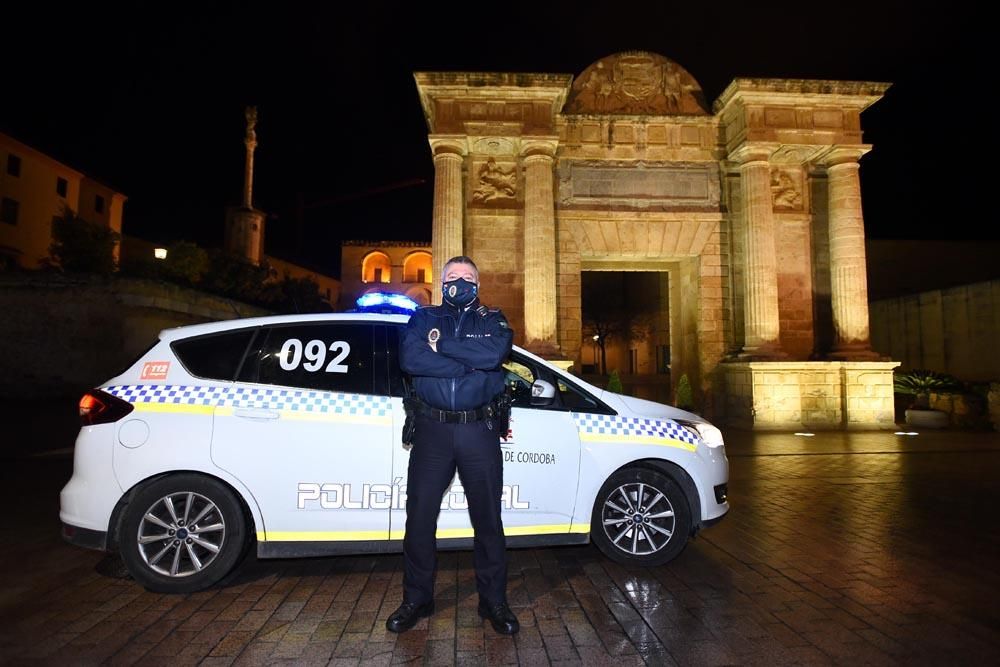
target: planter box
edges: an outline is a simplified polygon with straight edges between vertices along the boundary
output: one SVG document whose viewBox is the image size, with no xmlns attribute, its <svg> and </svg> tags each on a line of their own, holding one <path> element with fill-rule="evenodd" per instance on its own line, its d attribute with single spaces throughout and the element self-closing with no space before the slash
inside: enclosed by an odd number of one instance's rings
<svg viewBox="0 0 1000 667">
<path fill-rule="evenodd" d="M 950 422 L 948 413 L 940 410 L 906 409 L 905 414 L 905 418 L 906 424 L 921 428 L 939 429 L 948 427 Z"/>
</svg>

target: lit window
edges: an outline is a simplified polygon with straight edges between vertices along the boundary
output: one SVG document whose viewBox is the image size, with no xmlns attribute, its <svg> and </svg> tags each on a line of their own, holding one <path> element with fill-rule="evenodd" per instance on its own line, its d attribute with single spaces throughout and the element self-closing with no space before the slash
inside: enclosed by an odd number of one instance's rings
<svg viewBox="0 0 1000 667">
<path fill-rule="evenodd" d="M 431 280 L 431 254 L 423 251 L 414 251 L 405 258 L 403 268 L 403 281 L 409 283 L 413 282 L 422 283 L 429 283 Z"/>
<path fill-rule="evenodd" d="M 12 176 L 19 177 L 21 172 L 21 159 L 19 156 L 12 154 L 8 154 L 7 161 L 7 173 Z"/>
<path fill-rule="evenodd" d="M 67 198 L 68 187 L 68 183 L 66 179 L 57 176 L 56 187 L 56 191 L 59 196 L 63 198 Z"/>
<path fill-rule="evenodd" d="M 368 254 L 364 259 L 362 265 L 362 281 L 366 283 L 387 283 L 391 281 L 391 263 L 389 257 L 383 252 L 375 251 Z"/>
</svg>

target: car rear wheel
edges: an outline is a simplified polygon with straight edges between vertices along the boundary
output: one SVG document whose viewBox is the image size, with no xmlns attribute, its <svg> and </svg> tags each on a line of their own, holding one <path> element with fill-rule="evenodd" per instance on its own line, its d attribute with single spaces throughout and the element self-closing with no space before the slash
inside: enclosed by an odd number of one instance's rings
<svg viewBox="0 0 1000 667">
<path fill-rule="evenodd" d="M 204 589 L 220 581 L 237 565 L 247 546 L 247 522 L 240 501 L 230 489 L 216 480 L 195 474 L 178 474 L 158 479 L 141 488 L 126 508 L 119 541 L 121 556 L 133 578 L 150 591 L 168 593 L 188 593 Z"/>
<path fill-rule="evenodd" d="M 644 468 L 626 468 L 615 473 L 605 482 L 597 496 L 592 517 L 591 536 L 595 544 L 606 556 L 619 563 L 647 566 L 661 565 L 675 558 L 685 547 L 691 528 L 691 514 L 686 498 L 677 484 L 664 474 Z"/>
</svg>

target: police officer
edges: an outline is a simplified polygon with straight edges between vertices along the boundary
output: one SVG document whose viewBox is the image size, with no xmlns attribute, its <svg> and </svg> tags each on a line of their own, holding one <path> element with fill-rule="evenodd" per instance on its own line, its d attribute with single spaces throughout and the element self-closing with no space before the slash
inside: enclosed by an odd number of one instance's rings
<svg viewBox="0 0 1000 667">
<path fill-rule="evenodd" d="M 421 308 L 411 317 L 401 340 L 399 354 L 401 369 L 410 375 L 416 396 L 415 425 L 408 468 L 404 557 L 403 603 L 387 620 L 388 631 L 404 632 L 434 611 L 433 591 L 436 566 L 436 526 L 443 495 L 457 470 L 466 495 L 474 534 L 474 561 L 479 602 L 478 612 L 501 634 L 515 634 L 520 625 L 506 602 L 507 571 L 504 533 L 501 519 L 502 459 L 496 415 L 496 399 L 504 389 L 502 363 L 510 353 L 513 335 L 502 312 L 480 305 L 478 298 L 479 275 L 476 265 L 467 256 L 457 256 L 445 263 L 442 279 L 443 305 Z"/>
</svg>

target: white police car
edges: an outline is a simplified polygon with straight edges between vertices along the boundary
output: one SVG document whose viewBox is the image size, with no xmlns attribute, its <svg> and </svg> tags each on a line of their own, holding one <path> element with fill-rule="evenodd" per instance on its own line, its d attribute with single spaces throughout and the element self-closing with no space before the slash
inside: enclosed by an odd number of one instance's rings
<svg viewBox="0 0 1000 667">
<path fill-rule="evenodd" d="M 401 551 L 404 530 L 408 452 L 401 444 L 403 382 L 397 359 L 398 340 L 406 315 L 346 313 L 267 317 L 219 322 L 165 330 L 156 344 L 123 373 L 83 396 L 80 405 L 82 426 L 76 444 L 73 476 L 61 492 L 63 535 L 70 543 L 119 552 L 133 577 L 151 591 L 190 592 L 210 586 L 234 570 L 253 542 L 260 558 Z M 725 515 L 728 466 L 720 431 L 697 416 L 678 409 L 601 390 L 516 347 L 505 365 L 515 398 L 508 440 L 501 442 L 504 456 L 503 521 L 509 547 L 586 543 L 591 538 L 605 555 L 621 563 L 662 564 L 679 554 L 691 534 Z M 472 535 L 464 492 L 457 480 L 442 499 L 438 535 L 440 548 L 470 548 Z"/>
</svg>

